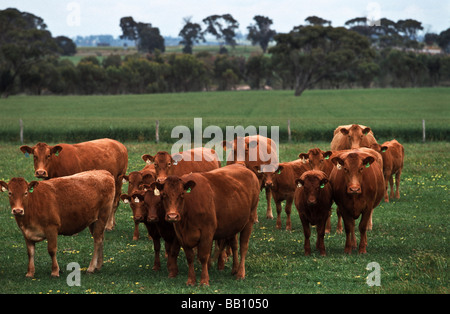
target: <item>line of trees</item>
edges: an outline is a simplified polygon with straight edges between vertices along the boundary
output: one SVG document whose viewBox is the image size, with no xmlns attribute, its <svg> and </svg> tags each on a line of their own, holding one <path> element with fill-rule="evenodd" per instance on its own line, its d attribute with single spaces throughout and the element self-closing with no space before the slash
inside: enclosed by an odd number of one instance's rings
<svg viewBox="0 0 450 314">
<path fill-rule="evenodd" d="M 73 54 L 73 47 L 67 38 L 53 38 L 42 19 L 32 14 L 14 9 L 0 10 L 0 91 L 3 97 L 16 93 L 40 94 L 44 93 L 65 94 L 114 94 L 180 92 L 210 90 L 229 90 L 244 84 L 253 89 L 270 88 L 295 90 L 295 95 L 301 95 L 304 90 L 313 88 L 396 87 L 450 85 L 450 56 L 446 54 L 432 55 L 417 53 L 423 44 L 419 42 L 417 34 L 421 29 L 421 23 L 413 20 L 402 20 L 395 22 L 382 18 L 376 26 L 369 26 L 365 18 L 358 18 L 347 21 L 346 27 L 332 27 L 331 22 L 315 16 L 308 17 L 305 24 L 294 27 L 289 33 L 277 33 L 271 29 L 272 22 L 268 17 L 254 16 L 255 23 L 249 26 L 248 39 L 261 46 L 262 52 L 253 54 L 247 58 L 240 56 L 231 56 L 226 53 L 226 46 L 234 47 L 238 23 L 230 14 L 210 16 L 204 19 L 205 29 L 187 17 L 180 33 L 183 54 L 165 53 L 164 41 L 158 29 L 149 23 L 136 22 L 132 17 L 124 17 L 120 21 L 123 33 L 122 37 L 136 41 L 141 52 L 124 58 L 119 55 L 111 55 L 100 60 L 95 57 L 86 57 L 76 65 L 69 60 L 60 58 L 61 53 Z M 207 52 L 193 53 L 193 46 L 204 40 L 206 34 L 214 35 L 221 44 L 219 54 Z M 450 45 L 450 29 L 437 34 L 428 34 L 425 38 L 426 44 L 439 44 L 447 53 Z"/>
</svg>

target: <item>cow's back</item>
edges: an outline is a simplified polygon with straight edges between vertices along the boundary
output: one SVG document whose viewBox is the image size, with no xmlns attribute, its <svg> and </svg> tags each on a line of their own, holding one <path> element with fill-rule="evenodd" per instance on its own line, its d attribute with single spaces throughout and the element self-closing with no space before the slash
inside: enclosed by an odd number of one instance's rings
<svg viewBox="0 0 450 314">
<path fill-rule="evenodd" d="M 334 135 L 330 145 L 331 150 L 333 151 L 351 149 L 351 148 L 348 143 L 347 136 L 341 133 L 341 129 L 345 129 L 349 130 L 353 125 L 341 125 L 343 126 L 338 126 L 334 131 L 333 135 Z M 372 143 L 377 143 L 377 142 L 372 131 L 371 129 L 371 131 L 367 133 L 364 137 L 361 142 L 361 147 L 370 147 Z M 367 126 L 361 125 L 358 126 L 362 129 L 365 129 L 366 127 Z"/>
<path fill-rule="evenodd" d="M 171 157 L 175 159 L 177 155 L 181 155 L 183 159 L 172 165 L 172 175 L 180 176 L 191 173 L 211 171 L 220 167 L 220 162 L 215 150 L 209 149 L 202 147 L 198 147 L 200 148 L 196 148 L 178 153 Z"/>
<path fill-rule="evenodd" d="M 256 176 L 251 170 L 240 164 L 231 165 L 208 172 L 189 175 L 186 180 L 200 176 L 206 179 L 210 188 L 214 205 L 217 223 L 216 233 L 214 237 L 218 239 L 228 237 L 241 231 L 244 226 L 252 219 L 256 219 L 256 212 L 251 211 L 256 208 L 259 198 L 259 182 Z"/>
<path fill-rule="evenodd" d="M 47 212 L 50 221 L 59 223 L 59 234 L 70 235 L 79 232 L 99 218 L 99 209 L 106 208 L 112 208 L 115 194 L 115 180 L 109 171 L 103 170 L 97 170 L 78 173 L 74 175 L 62 177 L 40 182 L 33 194 L 33 202 L 36 212 L 43 211 Z M 110 213 L 106 215 L 109 217 Z"/>
</svg>

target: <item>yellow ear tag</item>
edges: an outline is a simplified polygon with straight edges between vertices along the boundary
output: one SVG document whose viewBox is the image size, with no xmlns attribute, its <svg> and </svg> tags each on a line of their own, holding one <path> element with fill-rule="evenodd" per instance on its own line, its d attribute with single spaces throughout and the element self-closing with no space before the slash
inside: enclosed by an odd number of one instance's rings
<svg viewBox="0 0 450 314">
<path fill-rule="evenodd" d="M 155 196 L 159 196 L 160 195 L 160 191 L 156 188 L 154 190 L 154 194 Z"/>
<path fill-rule="evenodd" d="M 135 203 L 139 203 L 140 202 L 138 197 L 137 196 L 134 200 Z"/>
</svg>

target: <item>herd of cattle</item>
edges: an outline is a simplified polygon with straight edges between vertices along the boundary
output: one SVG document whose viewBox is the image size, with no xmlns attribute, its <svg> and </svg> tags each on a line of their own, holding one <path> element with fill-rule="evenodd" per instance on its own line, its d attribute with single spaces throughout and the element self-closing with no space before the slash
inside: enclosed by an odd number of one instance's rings
<svg viewBox="0 0 450 314">
<path fill-rule="evenodd" d="M 232 253 L 232 272 L 238 278 L 245 278 L 245 261 L 253 224 L 258 221 L 257 208 L 260 191 L 265 188 L 267 203 L 266 217 L 272 219 L 271 199 L 273 195 L 277 213 L 276 227 L 281 228 L 281 202 L 286 200 L 285 211 L 287 215 L 286 229 L 291 229 L 290 209 L 294 202 L 302 223 L 305 239 L 305 255 L 310 255 L 310 225 L 316 225 L 317 235 L 316 249 L 325 256 L 324 234 L 330 230 L 331 204 L 337 204 L 338 232 L 342 232 L 342 219 L 346 234 L 345 253 L 350 254 L 356 247 L 355 220 L 361 216 L 359 253 L 366 253 L 367 231 L 372 229 L 372 211 L 382 200 L 389 201 L 388 182 L 391 186 L 390 197 L 400 198 L 399 187 L 404 155 L 403 146 L 394 140 L 379 145 L 369 127 L 354 124 L 339 127 L 335 129 L 330 151 L 324 152 L 316 147 L 300 154 L 297 160 L 279 163 L 276 145 L 271 139 L 257 135 L 222 143 L 228 155 L 226 166 L 222 167 L 215 151 L 201 147 L 172 155 L 166 152 L 158 152 L 154 156 L 146 154 L 141 157 L 147 164 L 142 170 L 127 173 L 128 155 L 126 147 L 115 140 L 103 139 L 76 144 L 60 144 L 51 146 L 41 142 L 32 147 L 21 145 L 20 150 L 27 156 L 34 155 L 35 176 L 45 180 L 28 182 L 22 178 L 12 178 L 8 183 L 0 181 L 1 190 L 8 193 L 12 213 L 25 238 L 29 259 L 26 277 L 33 277 L 35 272 L 34 261 L 35 243 L 47 239 L 49 254 L 52 260 L 52 276 L 59 276 L 59 268 L 56 257 L 58 235 L 73 235 L 88 227 L 94 239 L 94 251 L 87 271 L 91 273 L 102 268 L 104 231 L 114 229 L 116 211 L 120 199 L 132 208 L 135 225 L 133 239 L 139 239 L 138 223 L 144 223 L 153 242 L 155 254 L 153 269 L 160 270 L 160 239 L 164 239 L 169 277 L 178 275 L 177 257 L 182 246 L 188 263 L 188 285 L 194 285 L 196 281 L 194 267 L 195 249 L 202 268 L 200 284 L 209 285 L 208 268 L 213 260 L 218 260 L 218 269 L 223 269 L 226 258 Z M 271 158 L 250 158 L 253 148 Z M 122 195 L 122 185 L 128 181 L 128 191 Z M 245 152 L 245 157 L 240 159 L 237 152 Z M 394 196 L 393 177 L 395 175 L 396 191 Z M 216 249 L 212 255 L 213 240 Z M 238 258 L 238 246 L 240 250 L 240 262 Z"/>
</svg>

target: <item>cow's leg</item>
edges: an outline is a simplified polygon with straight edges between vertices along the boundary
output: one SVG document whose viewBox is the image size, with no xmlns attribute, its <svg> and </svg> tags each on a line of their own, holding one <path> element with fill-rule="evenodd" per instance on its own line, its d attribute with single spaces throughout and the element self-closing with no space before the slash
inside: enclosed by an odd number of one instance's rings
<svg viewBox="0 0 450 314">
<path fill-rule="evenodd" d="M 160 270 L 161 266 L 160 257 L 160 252 L 161 246 L 160 237 L 155 237 L 157 236 L 152 235 L 153 241 L 154 250 L 155 252 L 154 265 L 152 269 L 156 271 Z"/>
<path fill-rule="evenodd" d="M 367 242 L 367 226 L 372 215 L 373 209 L 369 209 L 371 210 L 364 211 L 362 214 L 361 220 L 359 225 L 360 237 L 359 254 L 364 254 L 368 252 L 366 252 Z"/>
<path fill-rule="evenodd" d="M 287 198 L 285 206 L 285 211 L 287 216 L 286 221 L 286 230 L 290 230 L 292 229 L 291 214 L 293 200 L 293 196 L 288 198 Z"/>
<path fill-rule="evenodd" d="M 276 227 L 277 229 L 281 229 L 281 216 L 282 208 L 281 201 L 273 199 L 275 200 L 277 215 L 276 223 Z"/>
<path fill-rule="evenodd" d="M 28 260 L 28 267 L 26 277 L 31 278 L 35 277 L 34 276 L 35 270 L 34 258 L 35 254 L 35 242 L 25 239 L 27 248 Z"/>
<path fill-rule="evenodd" d="M 356 241 L 354 233 L 355 224 L 355 220 L 351 217 L 348 216 L 344 214 L 342 217 L 344 222 L 344 226 L 346 235 L 346 239 L 344 252 L 350 255 L 354 246 L 356 247 Z"/>
<path fill-rule="evenodd" d="M 390 198 L 393 199 L 394 197 L 394 177 L 392 173 L 389 177 L 390 191 Z"/>
<path fill-rule="evenodd" d="M 236 279 L 244 279 L 245 277 L 245 261 L 248 250 L 249 240 L 251 235 L 253 224 L 253 222 L 249 221 L 244 228 L 240 233 L 240 255 L 241 257 L 239 265 L 237 274 L 236 275 Z"/>
<path fill-rule="evenodd" d="M 342 220 L 342 216 L 340 212 L 339 208 L 337 205 L 336 212 L 338 219 L 336 232 L 337 234 L 341 234 L 343 231 Z"/>
<path fill-rule="evenodd" d="M 177 259 L 180 249 L 180 245 L 177 239 L 174 239 L 171 244 L 167 262 L 168 272 L 169 270 L 169 278 L 173 278 L 177 276 L 178 272 Z"/>
<path fill-rule="evenodd" d="M 210 257 L 211 249 L 213 242 L 213 233 L 211 233 L 211 236 L 204 235 L 200 240 L 198 247 L 198 257 L 200 261 L 202 267 L 200 285 L 205 285 L 209 286 L 209 278 L 208 265 L 208 261 Z"/>
<path fill-rule="evenodd" d="M 231 247 L 233 259 L 232 268 L 232 275 L 233 275 L 237 274 L 239 266 L 238 251 L 238 244 L 237 233 L 229 242 Z"/>
<path fill-rule="evenodd" d="M 300 217 L 302 223 L 304 236 L 305 239 L 304 250 L 304 252 L 305 256 L 309 256 L 311 254 L 310 239 L 311 232 L 310 227 L 309 221 L 304 217 L 301 214 Z"/>
<path fill-rule="evenodd" d="M 139 238 L 139 222 L 135 222 L 135 226 L 133 234 L 133 240 L 138 240 Z"/>
<path fill-rule="evenodd" d="M 326 226 L 327 221 L 325 218 L 323 221 L 319 222 L 320 223 L 316 226 L 317 232 L 317 236 L 316 247 L 319 251 L 321 256 L 326 256 L 326 252 L 324 243 L 324 239 Z"/>
<path fill-rule="evenodd" d="M 94 240 L 94 248 L 91 261 L 87 270 L 88 273 L 94 273 L 97 268 L 98 270 L 102 267 L 103 261 L 103 240 L 104 224 L 102 230 L 99 230 L 102 224 L 101 221 L 96 221 L 89 226 L 89 229 Z M 101 263 L 98 262 L 101 261 Z"/>
<path fill-rule="evenodd" d="M 400 198 L 399 188 L 400 184 L 402 169 L 400 169 L 400 171 L 399 169 L 395 175 L 395 179 L 396 189 L 395 198 L 398 199 Z"/>
<path fill-rule="evenodd" d="M 389 202 L 389 196 L 388 191 L 389 187 L 389 183 L 392 178 L 392 177 L 388 175 L 390 174 L 384 173 L 385 188 L 384 199 L 385 202 Z M 392 184 L 391 182 L 391 186 L 392 188 Z"/>
<path fill-rule="evenodd" d="M 328 217 L 326 223 L 325 233 L 329 234 L 330 232 L 331 234 L 331 213 L 332 207 L 329 212 Z"/>
<path fill-rule="evenodd" d="M 194 258 L 195 258 L 193 248 L 183 247 L 187 261 L 188 265 L 188 279 L 186 284 L 188 285 L 195 286 L 196 282 L 194 264 Z"/>
<path fill-rule="evenodd" d="M 269 219 L 273 219 L 273 217 L 271 205 L 271 189 L 269 187 L 265 187 L 265 191 L 267 204 L 266 218 Z"/>
<path fill-rule="evenodd" d="M 51 258 L 52 262 L 52 269 L 51 276 L 54 277 L 59 277 L 59 266 L 56 258 L 57 246 L 57 238 L 58 232 L 57 234 L 56 228 L 55 230 L 47 231 L 46 233 L 48 244 L 48 252 Z"/>
</svg>

